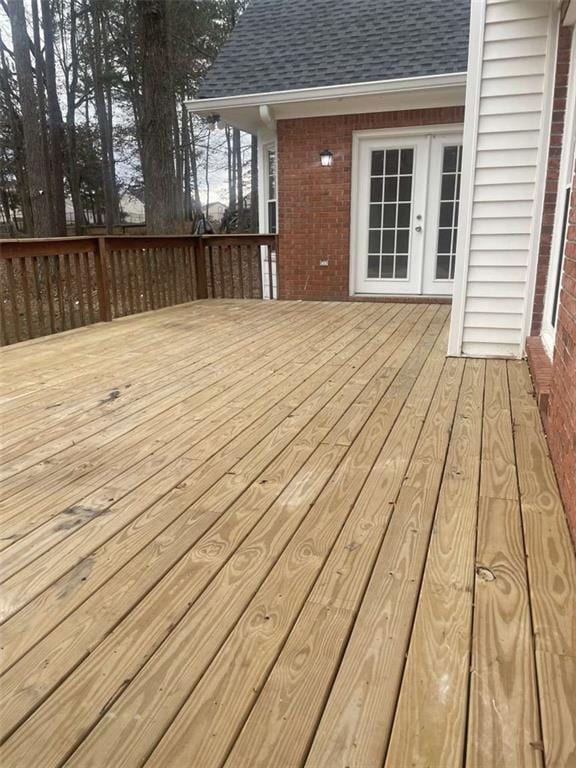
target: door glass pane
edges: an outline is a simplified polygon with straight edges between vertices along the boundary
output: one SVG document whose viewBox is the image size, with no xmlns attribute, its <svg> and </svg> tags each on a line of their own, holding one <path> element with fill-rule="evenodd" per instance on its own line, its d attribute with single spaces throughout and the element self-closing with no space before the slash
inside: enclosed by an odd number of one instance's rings
<svg viewBox="0 0 576 768">
<path fill-rule="evenodd" d="M 462 156 L 462 145 L 453 145 L 444 147 L 443 152 L 440 185 L 440 204 L 436 253 L 436 259 L 435 280 L 454 279 L 455 260 L 458 220 L 458 211 Z"/>
<path fill-rule="evenodd" d="M 414 156 L 414 148 L 372 150 L 370 161 L 371 170 L 368 245 L 369 250 L 367 274 L 368 278 L 393 279 L 406 279 L 408 275 L 408 261 L 410 249 Z"/>
<path fill-rule="evenodd" d="M 368 278 L 378 278 L 380 273 L 380 255 L 376 254 L 368 254 Z"/>
</svg>

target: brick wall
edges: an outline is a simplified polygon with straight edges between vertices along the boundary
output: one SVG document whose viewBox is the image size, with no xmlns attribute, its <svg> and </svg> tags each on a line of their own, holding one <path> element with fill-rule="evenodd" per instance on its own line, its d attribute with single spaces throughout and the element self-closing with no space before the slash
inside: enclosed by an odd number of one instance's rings
<svg viewBox="0 0 576 768">
<path fill-rule="evenodd" d="M 277 123 L 279 224 L 279 296 L 284 299 L 342 300 L 349 296 L 350 205 L 352 137 L 353 131 L 384 128 L 395 128 L 439 124 L 462 123 L 464 118 L 464 107 L 441 108 L 284 120 Z M 327 148 L 334 153 L 333 166 L 320 167 L 319 153 Z M 329 261 L 328 266 L 321 267 L 319 261 Z"/>
<path fill-rule="evenodd" d="M 547 432 L 550 449 L 573 537 L 576 543 L 576 172 L 573 178 L 568 230 L 565 246 L 564 265 L 556 334 L 556 338 L 547 408 Z"/>
<path fill-rule="evenodd" d="M 547 173 L 540 239 L 539 252 L 532 323 L 532 334 L 539 334 L 541 327 L 548 270 L 556 202 L 566 103 L 570 56 L 572 28 L 560 26 L 559 34 L 553 105 L 553 109 Z"/>
</svg>

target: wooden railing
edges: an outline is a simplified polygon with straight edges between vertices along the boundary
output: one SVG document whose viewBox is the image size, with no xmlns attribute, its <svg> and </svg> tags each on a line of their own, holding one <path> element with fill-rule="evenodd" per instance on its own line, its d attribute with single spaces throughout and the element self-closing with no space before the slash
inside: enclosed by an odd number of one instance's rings
<svg viewBox="0 0 576 768">
<path fill-rule="evenodd" d="M 124 316 L 206 298 L 275 298 L 274 276 L 276 241 L 275 235 L 243 235 L 183 236 L 119 236 L 10 240 L 0 240 L 0 343 L 4 345 Z"/>
</svg>

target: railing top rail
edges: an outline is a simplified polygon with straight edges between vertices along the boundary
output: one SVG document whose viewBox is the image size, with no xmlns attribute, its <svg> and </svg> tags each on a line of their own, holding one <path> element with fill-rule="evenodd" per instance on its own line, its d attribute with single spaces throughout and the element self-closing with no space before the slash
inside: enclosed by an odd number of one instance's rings
<svg viewBox="0 0 576 768">
<path fill-rule="evenodd" d="M 265 233 L 236 233 L 223 234 L 197 235 L 188 234 L 174 235 L 108 235 L 74 236 L 43 238 L 16 238 L 0 239 L 0 257 L 8 258 L 20 256 L 51 255 L 59 253 L 67 254 L 98 249 L 98 241 L 103 240 L 107 247 L 116 250 L 120 250 L 131 245 L 142 248 L 159 247 L 173 247 L 180 244 L 184 245 L 193 242 L 200 241 L 214 245 L 243 245 L 252 242 L 263 245 L 274 245 L 277 235 Z"/>
</svg>

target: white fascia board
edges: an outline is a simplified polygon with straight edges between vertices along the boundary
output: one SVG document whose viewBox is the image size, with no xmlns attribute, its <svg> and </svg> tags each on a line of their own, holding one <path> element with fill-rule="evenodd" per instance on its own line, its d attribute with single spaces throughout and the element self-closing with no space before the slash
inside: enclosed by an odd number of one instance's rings
<svg viewBox="0 0 576 768">
<path fill-rule="evenodd" d="M 564 16 L 562 20 L 562 24 L 566 26 L 572 26 L 576 25 L 576 0 L 570 0 L 568 7 L 566 9 Z"/>
<path fill-rule="evenodd" d="M 216 98 L 196 99 L 187 101 L 186 105 L 189 110 L 198 114 L 215 113 L 223 109 L 243 107 L 257 107 L 264 105 L 285 104 L 372 95 L 428 89 L 462 85 L 466 84 L 466 72 L 449 74 L 424 76 L 419 77 L 357 83 L 280 91 L 275 91 Z"/>
</svg>

